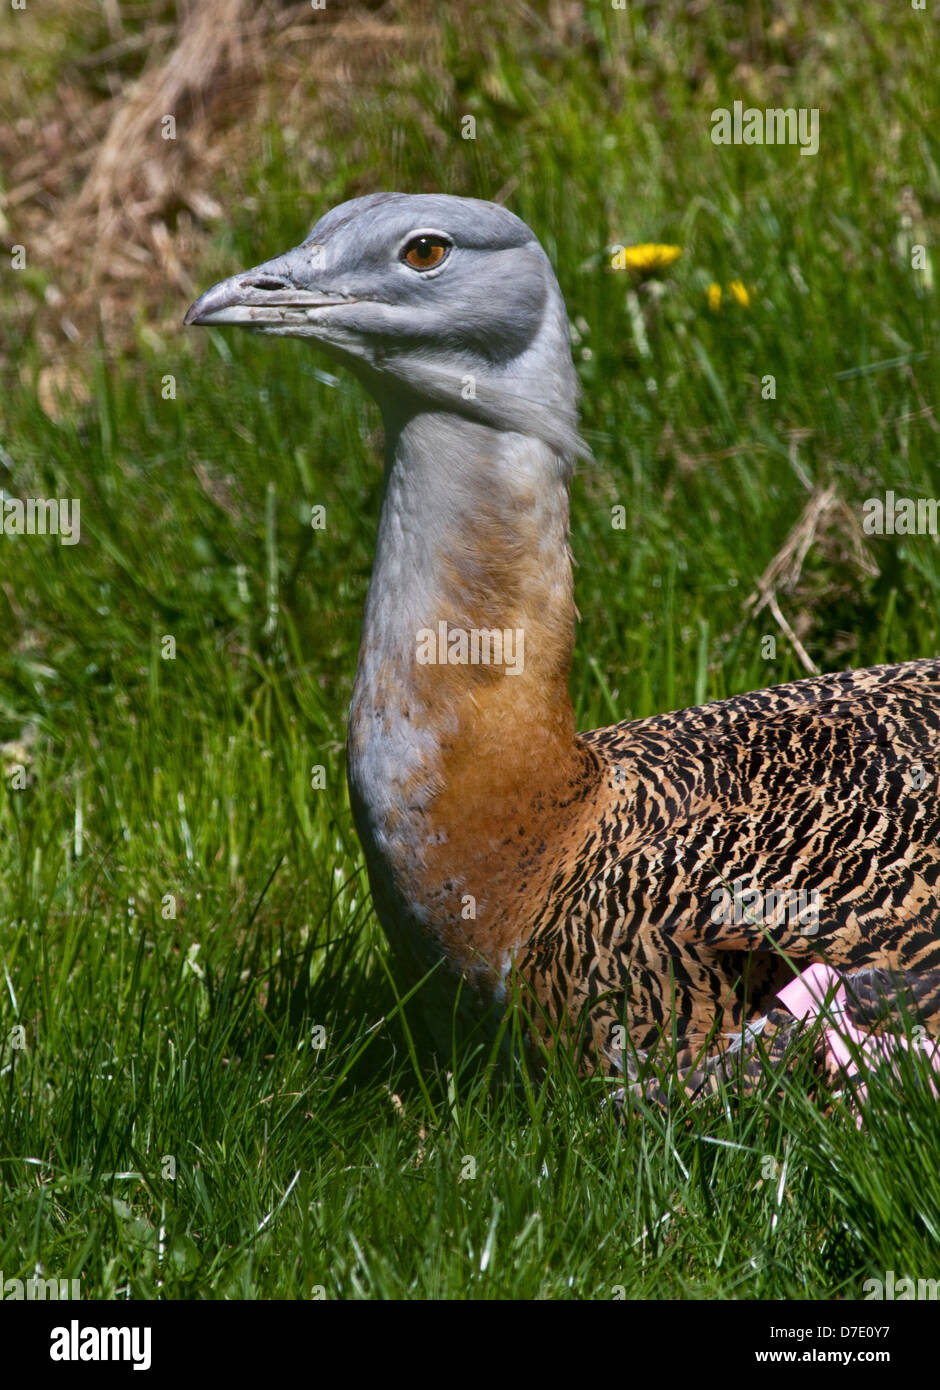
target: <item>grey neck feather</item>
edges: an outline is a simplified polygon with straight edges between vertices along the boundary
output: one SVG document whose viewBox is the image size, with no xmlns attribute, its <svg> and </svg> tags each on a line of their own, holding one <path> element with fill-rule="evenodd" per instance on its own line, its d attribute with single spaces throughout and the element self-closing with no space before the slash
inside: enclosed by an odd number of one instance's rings
<svg viewBox="0 0 940 1390">
<path fill-rule="evenodd" d="M 565 683 L 573 633 L 573 606 L 568 531 L 568 485 L 575 457 L 588 453 L 577 433 L 577 380 L 572 362 L 564 302 L 548 260 L 538 248 L 535 263 L 543 309 L 528 343 L 493 338 L 485 349 L 463 359 L 443 352 L 398 354 L 389 347 L 354 366 L 382 408 L 386 438 L 385 492 L 349 723 L 349 778 L 354 810 L 371 862 L 420 860 L 431 830 L 425 810 L 442 783 L 441 745 L 456 733 L 466 737 L 483 731 L 456 729 L 456 714 L 437 701 L 435 710 L 426 709 L 428 683 L 417 678 L 416 651 L 419 631 L 444 623 L 471 630 L 481 618 L 489 628 L 537 630 L 542 652 L 525 650 L 527 709 L 537 719 L 539 701 Z"/>
<path fill-rule="evenodd" d="M 480 595 L 480 572 L 503 546 L 518 584 L 505 598 L 484 588 L 483 612 L 490 628 L 547 623 L 556 608 L 562 646 L 571 622 L 571 572 L 567 543 L 569 462 L 541 439 L 476 424 L 451 413 L 419 412 L 409 416 L 386 414 L 387 453 L 385 491 L 350 716 L 349 778 L 361 830 L 381 854 L 388 853 L 390 825 L 405 850 L 419 856 L 428 836 L 422 816 L 438 782 L 440 742 L 455 730 L 440 711 L 430 720 L 416 678 L 417 635 L 421 629 L 433 629 L 442 620 L 456 627 L 471 627 L 482 611 L 467 612 L 468 594 Z M 540 654 L 526 652 L 527 662 Z"/>
</svg>

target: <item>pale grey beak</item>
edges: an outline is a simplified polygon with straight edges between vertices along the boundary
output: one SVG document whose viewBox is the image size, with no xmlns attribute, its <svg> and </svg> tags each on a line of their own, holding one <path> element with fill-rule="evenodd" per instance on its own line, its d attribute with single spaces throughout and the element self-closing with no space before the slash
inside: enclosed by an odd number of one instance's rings
<svg viewBox="0 0 940 1390">
<path fill-rule="evenodd" d="M 311 322 L 319 309 L 355 302 L 346 296 L 315 289 L 300 288 L 290 276 L 290 252 L 253 269 L 221 281 L 206 291 L 189 309 L 184 319 L 184 325 L 207 326 L 234 325 L 268 330 Z"/>
</svg>

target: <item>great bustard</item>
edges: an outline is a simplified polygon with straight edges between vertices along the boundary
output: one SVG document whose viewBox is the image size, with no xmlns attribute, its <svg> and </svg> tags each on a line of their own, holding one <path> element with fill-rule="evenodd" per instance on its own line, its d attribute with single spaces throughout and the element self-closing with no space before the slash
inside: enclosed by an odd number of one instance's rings
<svg viewBox="0 0 940 1390">
<path fill-rule="evenodd" d="M 420 994 L 432 1032 L 448 1048 L 456 1007 L 472 1018 L 497 1012 L 512 976 L 531 990 L 533 1028 L 580 1037 L 586 1066 L 627 1077 L 665 1029 L 687 1064 L 706 1043 L 718 1056 L 727 1038 L 764 1014 L 794 972 L 817 961 L 854 974 L 857 1018 L 873 1017 L 899 990 L 931 1028 L 940 1023 L 940 660 L 825 676 L 583 734 L 575 732 L 568 682 L 575 623 L 568 531 L 570 474 L 578 451 L 577 394 L 565 307 L 552 267 L 531 229 L 503 207 L 469 198 L 389 193 L 355 199 L 328 212 L 299 247 L 214 286 L 190 308 L 185 322 L 308 338 L 353 370 L 382 408 L 386 439 L 385 492 L 349 721 L 348 774 L 353 811 L 366 858 L 375 906 L 407 983 L 436 970 Z"/>
</svg>

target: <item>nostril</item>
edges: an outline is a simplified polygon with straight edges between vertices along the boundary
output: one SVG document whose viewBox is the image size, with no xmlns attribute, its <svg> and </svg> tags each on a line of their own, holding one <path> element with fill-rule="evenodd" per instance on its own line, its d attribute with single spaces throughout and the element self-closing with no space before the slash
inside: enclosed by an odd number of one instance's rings
<svg viewBox="0 0 940 1390">
<path fill-rule="evenodd" d="M 290 285 L 285 281 L 275 277 L 263 275 L 244 279 L 241 283 L 243 288 L 250 288 L 273 291 L 288 289 Z"/>
</svg>

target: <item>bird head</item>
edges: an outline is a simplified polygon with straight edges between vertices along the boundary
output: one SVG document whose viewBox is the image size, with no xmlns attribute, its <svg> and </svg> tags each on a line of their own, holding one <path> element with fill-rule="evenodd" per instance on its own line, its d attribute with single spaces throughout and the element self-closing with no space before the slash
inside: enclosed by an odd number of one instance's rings
<svg viewBox="0 0 940 1390">
<path fill-rule="evenodd" d="M 244 327 L 260 333 L 307 338 L 355 372 L 378 401 L 387 419 L 421 410 L 450 410 L 495 428 L 537 436 L 568 459 L 580 451 L 576 428 L 577 384 L 571 357 L 564 303 L 551 264 L 530 228 L 507 209 L 489 202 L 452 196 L 380 193 L 348 201 L 328 211 L 299 246 L 214 285 L 190 307 L 186 325 Z"/>
</svg>

